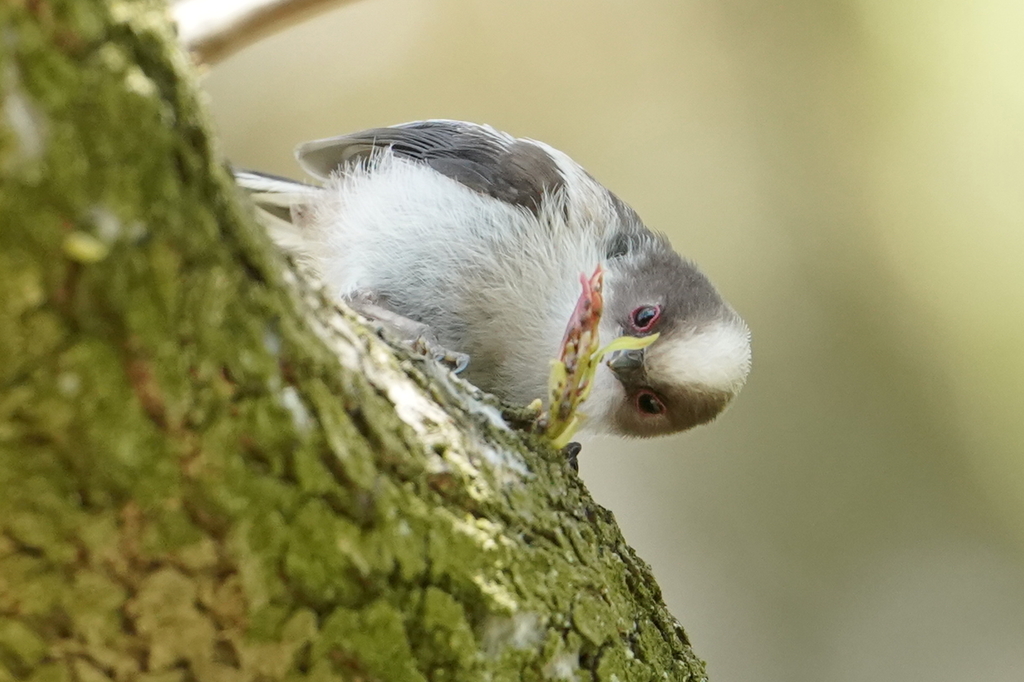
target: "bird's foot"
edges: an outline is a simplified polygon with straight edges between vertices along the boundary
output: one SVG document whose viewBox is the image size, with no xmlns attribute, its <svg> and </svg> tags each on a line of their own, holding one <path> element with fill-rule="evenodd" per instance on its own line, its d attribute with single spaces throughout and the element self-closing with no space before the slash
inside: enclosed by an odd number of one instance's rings
<svg viewBox="0 0 1024 682">
<path fill-rule="evenodd" d="M 359 291 L 348 298 L 349 305 L 360 314 L 378 324 L 400 340 L 408 344 L 415 351 L 428 356 L 457 374 L 465 370 L 471 358 L 467 354 L 450 350 L 441 345 L 428 325 L 406 317 L 387 308 L 387 301 L 368 291 Z"/>
<path fill-rule="evenodd" d="M 571 442 L 561 449 L 561 454 L 565 457 L 568 464 L 573 471 L 578 473 L 579 469 L 578 461 L 578 457 L 582 449 L 582 445 L 578 442 Z"/>
<path fill-rule="evenodd" d="M 463 372 L 469 364 L 470 356 L 464 353 L 452 351 L 439 345 L 433 338 L 433 334 L 422 334 L 413 341 L 412 346 L 414 350 L 429 356 L 456 374 Z"/>
</svg>

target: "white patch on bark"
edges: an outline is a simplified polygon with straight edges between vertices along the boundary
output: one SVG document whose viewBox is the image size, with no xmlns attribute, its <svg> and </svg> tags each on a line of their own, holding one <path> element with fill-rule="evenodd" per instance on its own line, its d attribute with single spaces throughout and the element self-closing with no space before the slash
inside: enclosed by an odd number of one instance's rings
<svg viewBox="0 0 1024 682">
<path fill-rule="evenodd" d="M 579 656 L 578 652 L 564 652 L 552 658 L 543 668 L 543 673 L 548 679 L 573 681 L 577 680 L 576 672 L 579 668 Z"/>
<path fill-rule="evenodd" d="M 297 390 L 292 386 L 287 386 L 281 391 L 280 398 L 280 404 L 288 411 L 292 418 L 293 423 L 297 431 L 304 434 L 309 432 L 313 422 L 312 417 L 302 400 Z"/>
<path fill-rule="evenodd" d="M 530 612 L 522 612 L 509 616 L 493 616 L 486 621 L 483 633 L 483 646 L 488 655 L 495 658 L 501 655 L 504 649 L 509 647 L 516 650 L 527 650 L 539 646 L 543 640 L 545 632 L 540 614 Z"/>
<path fill-rule="evenodd" d="M 35 161 L 41 158 L 45 151 L 46 128 L 44 119 L 29 100 L 22 93 L 17 72 L 13 65 L 8 64 L 0 76 L 3 81 L 3 88 L 7 93 L 0 105 L 3 120 L 14 135 L 19 153 L 20 160 Z"/>
</svg>

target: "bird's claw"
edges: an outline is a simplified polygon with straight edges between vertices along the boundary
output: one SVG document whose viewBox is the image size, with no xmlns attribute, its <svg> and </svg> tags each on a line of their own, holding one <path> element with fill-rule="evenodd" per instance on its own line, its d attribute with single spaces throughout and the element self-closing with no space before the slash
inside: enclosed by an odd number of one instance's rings
<svg viewBox="0 0 1024 682">
<path fill-rule="evenodd" d="M 471 357 L 467 354 L 444 349 L 435 352 L 433 356 L 436 361 L 446 366 L 455 374 L 461 374 L 468 366 Z"/>
<path fill-rule="evenodd" d="M 450 350 L 440 346 L 426 335 L 420 335 L 413 343 L 414 350 L 429 356 L 456 374 L 463 372 L 469 364 L 470 356 L 467 354 Z"/>
<path fill-rule="evenodd" d="M 568 464 L 573 471 L 578 473 L 579 469 L 578 461 L 578 457 L 582 449 L 582 445 L 578 442 L 570 442 L 561 449 L 561 454 L 565 457 Z"/>
</svg>

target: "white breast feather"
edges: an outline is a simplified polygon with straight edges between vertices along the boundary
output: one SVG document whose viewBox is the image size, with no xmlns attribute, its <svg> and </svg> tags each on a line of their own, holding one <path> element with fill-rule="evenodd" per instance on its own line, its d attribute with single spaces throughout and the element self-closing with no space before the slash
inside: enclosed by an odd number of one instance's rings
<svg viewBox="0 0 1024 682">
<path fill-rule="evenodd" d="M 598 201 L 579 202 L 581 194 L 594 192 L 594 181 L 562 153 L 543 146 L 558 162 L 567 180 L 564 194 L 544 200 L 539 217 L 527 210 L 479 193 L 423 165 L 385 152 L 366 165 L 332 176 L 303 219 L 309 254 L 315 259 L 328 287 L 342 298 L 363 290 L 401 294 L 401 304 L 420 313 L 419 318 L 433 328 L 443 346 L 469 353 L 472 361 L 465 377 L 476 383 L 501 387 L 504 397 L 522 402 L 545 397 L 550 358 L 555 358 L 565 327 L 581 292 L 579 274 L 590 274 L 604 258 L 599 247 L 603 233 L 616 223 L 614 209 L 602 193 Z M 568 223 L 562 205 L 566 200 L 574 203 Z M 468 328 L 463 320 L 487 321 Z M 581 205 L 594 207 L 588 214 L 578 210 Z M 588 404 L 590 414 L 604 411 Z M 532 368 L 526 376 L 521 368 Z"/>
</svg>

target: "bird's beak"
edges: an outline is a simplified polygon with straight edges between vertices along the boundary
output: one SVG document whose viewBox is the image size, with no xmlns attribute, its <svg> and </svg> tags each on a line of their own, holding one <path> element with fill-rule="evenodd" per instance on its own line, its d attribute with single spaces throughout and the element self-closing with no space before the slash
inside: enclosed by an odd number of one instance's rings
<svg viewBox="0 0 1024 682">
<path fill-rule="evenodd" d="M 624 379 L 628 377 L 634 376 L 643 370 L 644 364 L 644 349 L 618 350 L 612 354 L 607 364 L 620 379 Z"/>
</svg>

